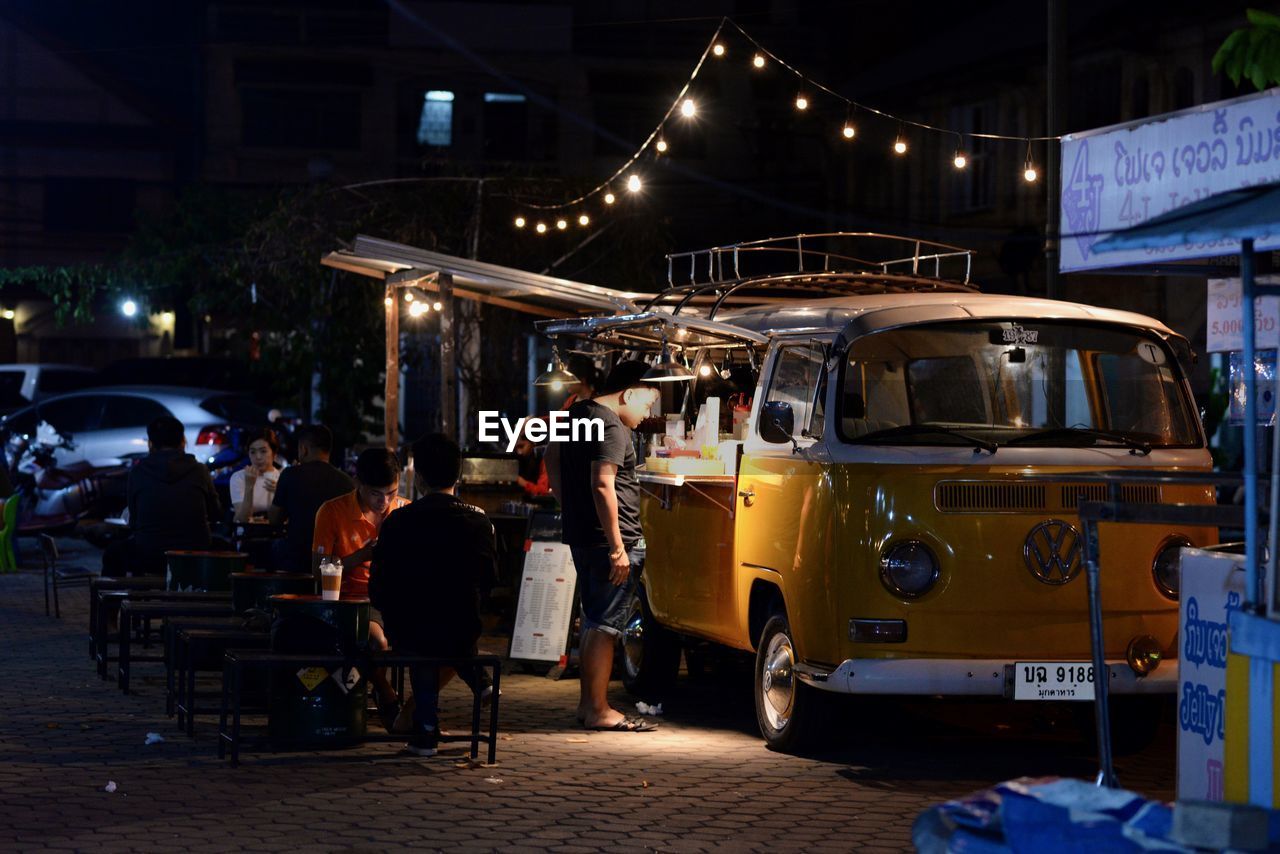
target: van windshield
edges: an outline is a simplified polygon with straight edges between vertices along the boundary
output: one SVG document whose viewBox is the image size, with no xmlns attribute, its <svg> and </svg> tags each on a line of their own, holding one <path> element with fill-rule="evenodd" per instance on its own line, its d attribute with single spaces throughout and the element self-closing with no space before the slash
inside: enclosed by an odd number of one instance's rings
<svg viewBox="0 0 1280 854">
<path fill-rule="evenodd" d="M 851 344 L 844 366 L 836 425 L 843 440 L 858 443 L 883 440 L 898 444 L 954 444 L 976 438 L 991 442 L 1065 447 L 1114 444 L 1142 447 L 1199 446 L 1199 435 L 1176 361 L 1163 341 L 1129 329 L 1047 322 L 973 322 L 922 325 L 869 334 Z M 904 428 L 928 426 L 946 429 L 914 430 Z"/>
</svg>

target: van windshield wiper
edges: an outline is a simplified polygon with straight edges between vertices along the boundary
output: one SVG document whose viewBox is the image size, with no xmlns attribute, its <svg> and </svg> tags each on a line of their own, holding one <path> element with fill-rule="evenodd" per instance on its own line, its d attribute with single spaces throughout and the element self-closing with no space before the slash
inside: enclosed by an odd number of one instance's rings
<svg viewBox="0 0 1280 854">
<path fill-rule="evenodd" d="M 892 443 L 893 439 L 921 436 L 944 436 L 957 439 L 975 448 L 975 453 L 983 449 L 991 454 L 995 454 L 999 446 L 996 442 L 985 440 L 945 426 L 925 424 L 912 424 L 876 430 L 850 440 L 851 444 L 868 443 Z"/>
<path fill-rule="evenodd" d="M 1097 441 L 1111 441 L 1127 447 L 1133 454 L 1150 455 L 1152 445 L 1123 432 L 1088 428 L 1066 427 L 1044 429 L 1007 440 L 1006 444 L 1010 445 L 1054 441 L 1072 438 L 1093 439 L 1095 445 Z"/>
</svg>

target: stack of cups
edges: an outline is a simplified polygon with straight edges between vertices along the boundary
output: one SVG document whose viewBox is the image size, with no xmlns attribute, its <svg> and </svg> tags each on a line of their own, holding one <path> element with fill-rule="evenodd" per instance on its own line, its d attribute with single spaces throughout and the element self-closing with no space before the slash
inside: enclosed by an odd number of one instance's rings
<svg viewBox="0 0 1280 854">
<path fill-rule="evenodd" d="M 342 578 L 343 566 L 341 560 L 336 558 L 323 558 L 319 567 L 321 579 L 322 600 L 339 600 Z"/>
</svg>

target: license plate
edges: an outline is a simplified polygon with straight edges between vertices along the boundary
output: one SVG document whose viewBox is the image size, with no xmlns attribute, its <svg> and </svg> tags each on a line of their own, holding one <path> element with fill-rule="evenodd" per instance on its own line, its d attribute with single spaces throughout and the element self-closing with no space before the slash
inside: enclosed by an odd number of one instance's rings
<svg viewBox="0 0 1280 854">
<path fill-rule="evenodd" d="M 1093 664 L 1076 662 L 1020 662 L 1015 664 L 1014 700 L 1050 700 L 1081 701 L 1094 699 Z"/>
</svg>

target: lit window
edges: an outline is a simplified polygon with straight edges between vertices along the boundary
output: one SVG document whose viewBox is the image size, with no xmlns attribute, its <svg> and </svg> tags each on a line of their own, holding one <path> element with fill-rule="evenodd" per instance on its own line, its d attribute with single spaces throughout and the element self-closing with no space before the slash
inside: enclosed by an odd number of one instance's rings
<svg viewBox="0 0 1280 854">
<path fill-rule="evenodd" d="M 452 125 L 454 93 L 450 91 L 430 90 L 425 93 L 417 134 L 417 140 L 419 144 L 443 147 L 451 146 L 452 139 Z"/>
<path fill-rule="evenodd" d="M 486 92 L 483 99 L 485 103 L 524 103 L 527 99 L 523 94 L 511 93 L 504 93 Z"/>
</svg>

